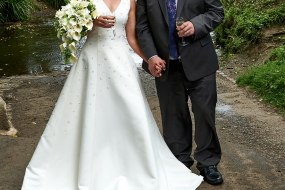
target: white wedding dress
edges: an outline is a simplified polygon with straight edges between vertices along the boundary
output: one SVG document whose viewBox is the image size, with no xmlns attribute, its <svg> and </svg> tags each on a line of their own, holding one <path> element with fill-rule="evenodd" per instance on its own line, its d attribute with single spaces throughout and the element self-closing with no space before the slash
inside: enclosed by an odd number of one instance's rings
<svg viewBox="0 0 285 190">
<path fill-rule="evenodd" d="M 193 173 L 175 158 L 168 148 L 159 132 L 149 107 L 142 88 L 137 70 L 126 43 L 125 25 L 130 7 L 130 0 L 122 0 L 115 12 L 116 20 L 116 36 L 113 40 L 113 29 L 95 28 L 88 37 L 77 62 L 72 68 L 53 112 L 31 160 L 26 170 L 22 190 L 187 190 L 196 189 L 201 183 L 203 178 Z M 97 0 L 97 12 L 111 12 L 102 0 Z"/>
</svg>

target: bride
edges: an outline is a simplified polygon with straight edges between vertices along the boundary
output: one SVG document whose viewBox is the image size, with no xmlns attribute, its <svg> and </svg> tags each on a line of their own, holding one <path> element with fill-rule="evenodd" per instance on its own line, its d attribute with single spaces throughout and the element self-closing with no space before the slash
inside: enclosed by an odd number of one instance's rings
<svg viewBox="0 0 285 190">
<path fill-rule="evenodd" d="M 110 16 L 101 16 L 94 21 L 94 29 L 88 34 L 88 38 L 81 52 L 78 62 L 72 67 L 54 110 L 30 162 L 26 169 L 22 190 L 185 190 L 196 189 L 202 181 L 202 177 L 194 174 L 174 157 L 162 138 L 152 115 L 143 91 L 136 66 L 126 44 L 126 36 L 130 45 L 137 54 L 144 58 L 138 46 L 135 36 L 135 0 L 96 0 L 96 8 L 98 12 L 114 15 L 115 19 Z M 157 75 L 162 66 L 157 66 L 158 70 Z"/>
</svg>

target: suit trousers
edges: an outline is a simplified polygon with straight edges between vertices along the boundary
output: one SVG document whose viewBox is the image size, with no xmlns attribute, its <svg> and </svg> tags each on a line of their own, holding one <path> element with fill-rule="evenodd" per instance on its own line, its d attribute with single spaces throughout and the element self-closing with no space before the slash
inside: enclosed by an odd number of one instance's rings
<svg viewBox="0 0 285 190">
<path fill-rule="evenodd" d="M 163 129 L 163 136 L 169 148 L 178 159 L 188 167 L 190 167 L 194 162 L 191 157 L 192 147 L 192 122 L 188 105 L 188 101 L 190 97 L 195 124 L 195 138 L 196 148 L 194 153 L 194 157 L 197 162 L 197 169 L 211 165 L 217 165 L 221 158 L 221 149 L 215 126 L 215 109 L 217 100 L 216 79 L 216 73 L 204 77 L 195 81 L 188 81 L 185 75 L 181 61 L 170 61 L 169 64 L 168 76 L 166 81 L 161 81 L 156 78 L 156 87 L 160 105 Z"/>
</svg>

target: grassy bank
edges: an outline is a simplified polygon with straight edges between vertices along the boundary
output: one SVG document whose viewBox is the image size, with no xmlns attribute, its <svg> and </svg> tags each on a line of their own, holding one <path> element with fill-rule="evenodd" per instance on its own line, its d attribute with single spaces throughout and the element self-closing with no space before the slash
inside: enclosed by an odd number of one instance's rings
<svg viewBox="0 0 285 190">
<path fill-rule="evenodd" d="M 226 53 L 234 53 L 241 52 L 251 45 L 258 41 L 262 30 L 276 24 L 283 23 L 285 20 L 285 0 L 222 0 L 225 10 L 225 19 L 223 23 L 219 26 L 215 32 L 216 39 L 216 43 L 220 45 Z"/>
<path fill-rule="evenodd" d="M 31 0 L 1 0 L 0 3 L 0 22 L 15 21 L 24 20 L 28 19 L 33 9 L 33 5 Z"/>
<path fill-rule="evenodd" d="M 27 20 L 30 18 L 32 13 L 37 7 L 38 2 L 34 0 L 0 0 L 0 23 L 7 22 L 11 22 Z M 61 6 L 65 4 L 67 0 L 42 0 L 44 3 L 55 9 L 57 9 Z"/>
<path fill-rule="evenodd" d="M 56 9 L 58 9 L 62 6 L 66 4 L 69 0 L 41 0 L 52 7 Z"/>
<path fill-rule="evenodd" d="M 248 87 L 253 90 L 265 101 L 271 104 L 280 110 L 285 113 L 285 41 L 284 37 L 272 35 L 269 43 L 267 38 L 263 36 L 264 31 L 273 31 L 272 29 L 277 26 L 285 26 L 285 0 L 222 0 L 225 10 L 225 21 L 219 26 L 215 32 L 216 43 L 220 45 L 225 53 L 225 57 L 230 61 L 232 56 L 235 60 L 238 57 L 243 57 L 244 63 L 236 63 L 243 66 L 244 71 L 237 78 L 237 84 L 244 87 Z M 268 52 L 272 48 L 271 52 L 268 57 Z M 262 50 L 255 47 L 263 47 Z M 229 67 L 236 67 L 233 64 Z"/>
<path fill-rule="evenodd" d="M 278 108 L 283 112 L 285 112 L 285 45 L 280 46 L 280 47 L 273 50 L 270 57 L 266 60 L 264 64 L 256 67 L 253 67 L 239 77 L 236 83 L 241 86 L 248 86 L 261 96 L 264 101 L 268 102 Z"/>
</svg>

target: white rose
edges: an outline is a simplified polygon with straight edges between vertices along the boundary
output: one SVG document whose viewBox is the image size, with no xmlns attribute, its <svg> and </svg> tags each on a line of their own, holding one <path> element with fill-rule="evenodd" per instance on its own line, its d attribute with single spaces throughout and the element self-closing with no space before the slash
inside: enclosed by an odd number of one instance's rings
<svg viewBox="0 0 285 190">
<path fill-rule="evenodd" d="M 74 5 L 77 3 L 77 0 L 70 0 L 69 3 L 69 4 Z"/>
<path fill-rule="evenodd" d="M 83 16 L 84 17 L 88 15 L 89 15 L 90 11 L 87 9 L 80 9 L 82 10 L 78 10 L 77 13 L 79 15 Z"/>
<path fill-rule="evenodd" d="M 85 26 L 86 26 L 88 30 L 91 30 L 93 26 L 93 22 L 92 21 L 88 21 Z"/>
<path fill-rule="evenodd" d="M 80 33 L 75 31 L 71 31 L 68 33 L 68 37 L 69 37 L 74 40 L 79 41 L 81 37 Z"/>
<path fill-rule="evenodd" d="M 81 7 L 84 8 L 88 6 L 89 4 L 89 2 L 87 1 L 82 1 L 80 4 Z"/>
<path fill-rule="evenodd" d="M 74 28 L 75 31 L 79 33 L 81 32 L 83 28 L 82 27 L 80 24 L 77 24 Z"/>
<path fill-rule="evenodd" d="M 62 18 L 64 19 L 60 19 L 59 22 L 62 26 L 66 26 L 68 23 L 68 19 L 66 18 Z"/>
<path fill-rule="evenodd" d="M 92 16 L 91 15 L 87 15 L 85 18 L 85 19 L 87 22 L 92 21 L 93 21 Z"/>
<path fill-rule="evenodd" d="M 75 42 L 71 42 L 73 43 L 69 44 L 68 48 L 72 53 L 76 53 L 76 46 Z"/>
<path fill-rule="evenodd" d="M 66 27 L 67 30 L 71 30 L 69 29 L 74 30 L 73 28 L 75 26 L 72 26 L 72 25 L 68 23 L 68 25 Z"/>
<path fill-rule="evenodd" d="M 90 3 L 94 5 L 96 4 L 96 0 L 90 0 Z"/>
<path fill-rule="evenodd" d="M 66 35 L 62 35 L 62 40 L 65 44 L 66 43 L 69 41 Z M 71 37 L 71 36 L 70 35 L 70 37 Z"/>
<path fill-rule="evenodd" d="M 57 10 L 55 17 L 59 18 L 60 19 L 64 16 L 64 12 L 60 10 L 58 12 Z"/>
<path fill-rule="evenodd" d="M 68 9 L 66 12 L 66 13 L 68 17 L 69 18 L 75 15 L 75 13 L 74 9 Z"/>
<path fill-rule="evenodd" d="M 74 32 L 73 30 L 69 29 L 66 31 L 66 39 L 72 39 L 73 37 L 72 36 Z M 64 39 L 63 38 L 63 40 L 64 40 Z"/>
<path fill-rule="evenodd" d="M 61 38 L 61 32 L 59 30 L 57 33 L 57 38 Z"/>
<path fill-rule="evenodd" d="M 69 59 L 70 63 L 75 63 L 77 60 L 77 56 L 76 58 L 75 54 L 72 53 Z"/>
<path fill-rule="evenodd" d="M 67 45 L 68 44 L 64 43 L 60 45 L 60 48 L 61 52 L 64 52 L 67 46 Z"/>
<path fill-rule="evenodd" d="M 72 5 L 70 3 L 68 4 L 61 9 L 64 10 L 64 11 L 72 9 Z"/>
<path fill-rule="evenodd" d="M 61 29 L 62 30 L 66 31 L 67 30 L 67 26 L 62 26 Z"/>
<path fill-rule="evenodd" d="M 77 23 L 75 19 L 73 18 L 72 17 L 69 21 L 69 23 L 73 26 L 75 26 Z"/>
<path fill-rule="evenodd" d="M 93 16 L 91 17 L 95 19 L 97 15 L 97 13 L 98 12 L 94 11 L 90 14 Z"/>
</svg>

